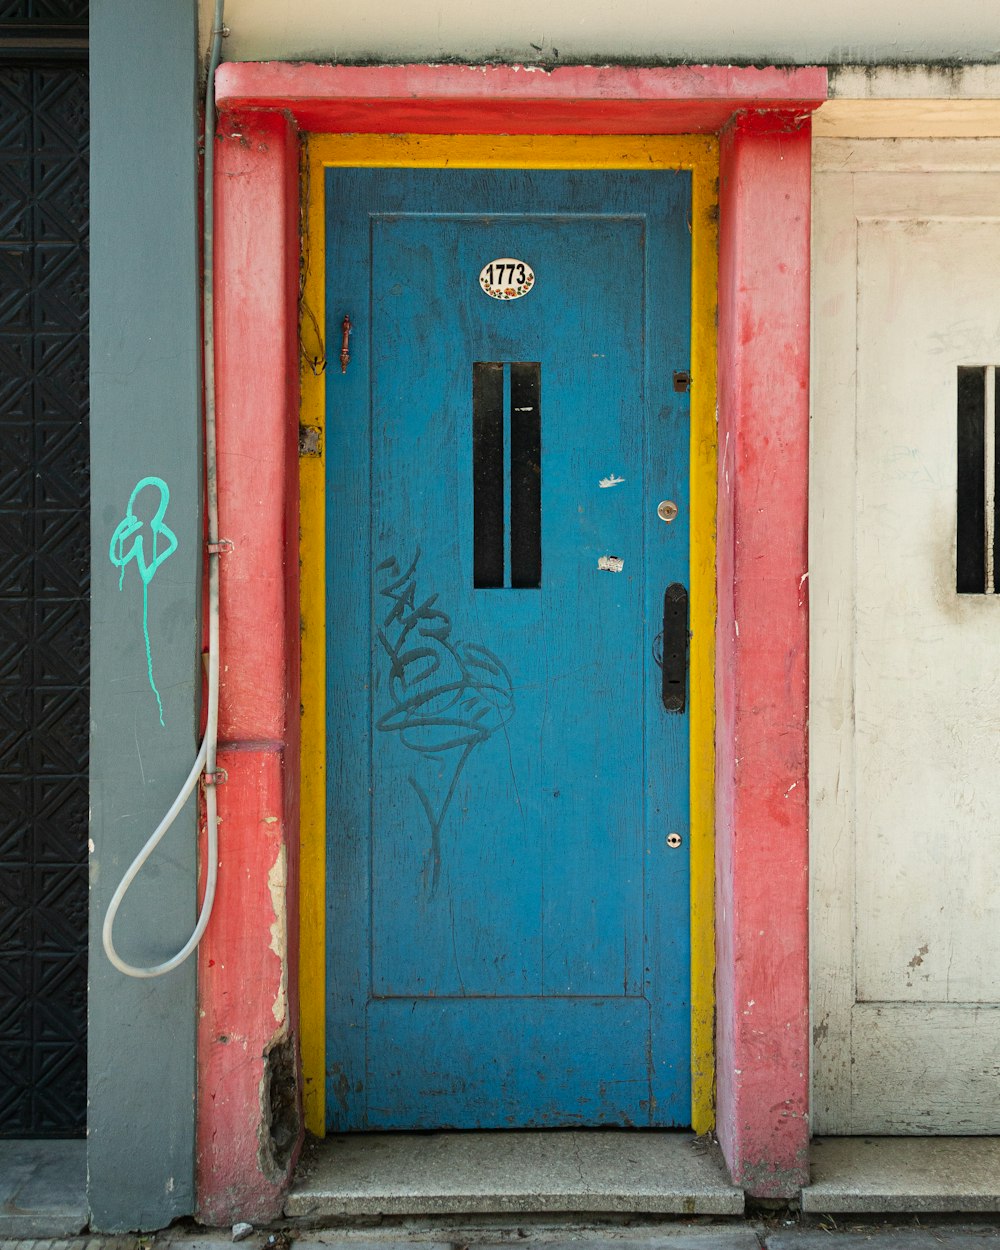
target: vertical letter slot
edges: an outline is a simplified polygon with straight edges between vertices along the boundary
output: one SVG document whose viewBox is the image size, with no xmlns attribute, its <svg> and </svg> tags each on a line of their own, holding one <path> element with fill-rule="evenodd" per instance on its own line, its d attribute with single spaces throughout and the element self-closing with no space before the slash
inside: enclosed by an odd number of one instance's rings
<svg viewBox="0 0 1000 1250">
<path fill-rule="evenodd" d="M 998 509 L 997 490 L 999 449 L 996 429 L 998 381 L 996 366 L 958 367 L 957 386 L 957 432 L 956 589 L 959 594 L 996 594 L 998 577 Z"/>
<path fill-rule="evenodd" d="M 473 528 L 474 588 L 504 587 L 505 541 L 504 488 L 504 367 L 501 363 L 475 362 L 473 366 Z"/>
<path fill-rule="evenodd" d="M 538 589 L 541 581 L 541 469 L 540 364 L 536 362 L 474 362 L 473 367 L 473 584 L 475 588 Z"/>
<path fill-rule="evenodd" d="M 541 441 L 540 418 L 540 364 L 536 362 L 515 362 L 510 365 L 510 389 L 511 403 L 510 426 L 511 472 L 510 487 L 510 526 L 511 586 L 515 588 L 539 588 L 541 579 Z"/>
</svg>

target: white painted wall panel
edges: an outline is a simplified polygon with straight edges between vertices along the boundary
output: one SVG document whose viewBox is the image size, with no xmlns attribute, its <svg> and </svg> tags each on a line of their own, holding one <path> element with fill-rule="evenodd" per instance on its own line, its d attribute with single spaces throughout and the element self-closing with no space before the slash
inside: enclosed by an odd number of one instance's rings
<svg viewBox="0 0 1000 1250">
<path fill-rule="evenodd" d="M 951 59 L 993 61 L 1000 58 L 996 0 L 955 0 L 947 6 L 931 0 L 843 0 L 834 6 L 823 0 L 702 0 L 697 4 L 678 5 L 674 0 L 632 0 L 624 6 L 596 0 L 425 0 L 419 3 L 385 0 L 336 5 L 327 0 L 227 0 L 226 20 L 232 31 L 223 55 L 232 60 L 301 59 L 479 60 L 489 58 L 520 61 L 597 60 L 628 57 L 709 62 L 824 63 Z M 203 37 L 207 29 L 211 5 L 202 0 Z"/>
</svg>

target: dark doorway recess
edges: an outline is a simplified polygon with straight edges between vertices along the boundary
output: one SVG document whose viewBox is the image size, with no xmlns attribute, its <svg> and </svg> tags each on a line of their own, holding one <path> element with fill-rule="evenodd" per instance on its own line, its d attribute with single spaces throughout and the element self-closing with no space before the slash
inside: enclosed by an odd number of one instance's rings
<svg viewBox="0 0 1000 1250">
<path fill-rule="evenodd" d="M 86 1124 L 87 841 L 89 562 L 88 295 L 88 79 L 86 53 L 87 5 L 69 0 L 0 1 L 0 562 L 0 1137 L 80 1136 Z"/>
</svg>

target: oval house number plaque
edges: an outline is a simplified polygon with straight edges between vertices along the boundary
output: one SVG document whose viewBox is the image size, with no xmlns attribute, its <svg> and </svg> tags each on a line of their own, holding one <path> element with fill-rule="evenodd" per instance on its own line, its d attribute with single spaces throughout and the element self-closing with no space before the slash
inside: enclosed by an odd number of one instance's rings
<svg viewBox="0 0 1000 1250">
<path fill-rule="evenodd" d="M 527 263 L 513 258 L 499 258 L 491 261 L 480 271 L 479 282 L 484 292 L 490 297 L 501 300 L 511 300 L 524 297 L 532 288 L 536 279 L 533 270 Z"/>
</svg>

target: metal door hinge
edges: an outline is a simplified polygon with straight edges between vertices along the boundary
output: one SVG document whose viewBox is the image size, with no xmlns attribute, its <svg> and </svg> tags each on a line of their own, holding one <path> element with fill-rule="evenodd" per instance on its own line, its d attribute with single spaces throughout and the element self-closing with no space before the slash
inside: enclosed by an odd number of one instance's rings
<svg viewBox="0 0 1000 1250">
<path fill-rule="evenodd" d="M 319 427 L 300 425 L 299 430 L 299 457 L 322 457 L 322 431 Z"/>
</svg>

